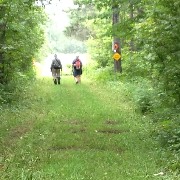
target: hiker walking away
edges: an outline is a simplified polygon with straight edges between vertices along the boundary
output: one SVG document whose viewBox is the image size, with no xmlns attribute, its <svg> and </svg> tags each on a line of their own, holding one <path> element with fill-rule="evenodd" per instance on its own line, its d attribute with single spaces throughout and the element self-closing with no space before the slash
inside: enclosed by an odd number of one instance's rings
<svg viewBox="0 0 180 180">
<path fill-rule="evenodd" d="M 72 65 L 73 77 L 74 75 L 75 83 L 77 84 L 81 82 L 82 68 L 82 63 L 80 59 L 79 60 L 79 56 L 75 56 L 77 57 L 73 60 Z"/>
<path fill-rule="evenodd" d="M 62 65 L 60 59 L 58 59 L 56 54 L 55 53 L 54 58 L 52 61 L 51 66 L 50 68 L 52 73 L 54 84 L 58 84 L 56 83 L 60 84 L 60 70 L 62 75 Z"/>
</svg>

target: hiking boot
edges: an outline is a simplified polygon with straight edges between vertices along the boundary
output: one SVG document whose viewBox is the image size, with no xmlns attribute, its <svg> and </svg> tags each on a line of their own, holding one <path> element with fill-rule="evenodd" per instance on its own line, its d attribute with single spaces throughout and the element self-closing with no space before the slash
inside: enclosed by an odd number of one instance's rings
<svg viewBox="0 0 180 180">
<path fill-rule="evenodd" d="M 55 84 L 57 84 L 57 80 L 55 78 L 54 83 Z"/>
<path fill-rule="evenodd" d="M 60 76 L 58 79 L 58 84 L 60 84 Z"/>
</svg>

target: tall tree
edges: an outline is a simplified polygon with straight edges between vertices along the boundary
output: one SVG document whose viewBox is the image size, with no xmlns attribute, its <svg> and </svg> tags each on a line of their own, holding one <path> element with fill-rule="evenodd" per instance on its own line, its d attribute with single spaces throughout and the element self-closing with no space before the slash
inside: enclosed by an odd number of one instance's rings
<svg viewBox="0 0 180 180">
<path fill-rule="evenodd" d="M 16 76 L 20 73 L 26 73 L 32 69 L 32 59 L 38 51 L 41 46 L 43 42 L 43 32 L 41 24 L 45 21 L 45 17 L 40 7 L 35 6 L 34 1 L 27 1 L 27 3 L 22 0 L 11 1 L 9 0 L 3 0 L 0 4 L 0 8 L 4 10 L 0 12 L 1 20 L 1 29 L 0 36 L 1 40 L 0 51 L 0 84 L 8 83 L 12 78 Z"/>
<path fill-rule="evenodd" d="M 114 60 L 114 68 L 115 72 L 122 72 L 121 61 L 121 51 L 120 36 L 119 38 L 116 32 L 117 32 L 117 28 L 116 24 L 117 26 L 119 22 L 119 13 L 120 9 L 119 8 L 119 4 L 114 0 L 113 0 L 112 7 L 113 14 L 112 17 L 113 33 L 113 48 L 114 54 L 113 58 L 116 54 L 120 57 L 116 57 Z"/>
</svg>

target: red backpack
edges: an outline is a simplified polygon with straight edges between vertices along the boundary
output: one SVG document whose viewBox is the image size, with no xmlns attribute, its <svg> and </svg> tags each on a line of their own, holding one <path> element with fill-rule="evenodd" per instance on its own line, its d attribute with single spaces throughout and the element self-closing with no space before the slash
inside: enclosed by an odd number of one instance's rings
<svg viewBox="0 0 180 180">
<path fill-rule="evenodd" d="M 81 63 L 79 59 L 77 59 L 75 63 L 75 68 L 77 69 L 81 69 Z"/>
</svg>

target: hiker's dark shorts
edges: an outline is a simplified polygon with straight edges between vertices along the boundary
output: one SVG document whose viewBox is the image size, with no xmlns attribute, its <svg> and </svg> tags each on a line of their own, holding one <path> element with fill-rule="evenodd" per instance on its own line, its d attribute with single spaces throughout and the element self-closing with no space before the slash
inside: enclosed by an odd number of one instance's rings
<svg viewBox="0 0 180 180">
<path fill-rule="evenodd" d="M 74 77 L 82 75 L 82 69 L 78 70 L 74 69 L 73 74 Z"/>
<path fill-rule="evenodd" d="M 60 77 L 60 69 L 54 69 L 53 67 L 52 72 L 52 74 L 53 78 L 57 78 Z"/>
</svg>

